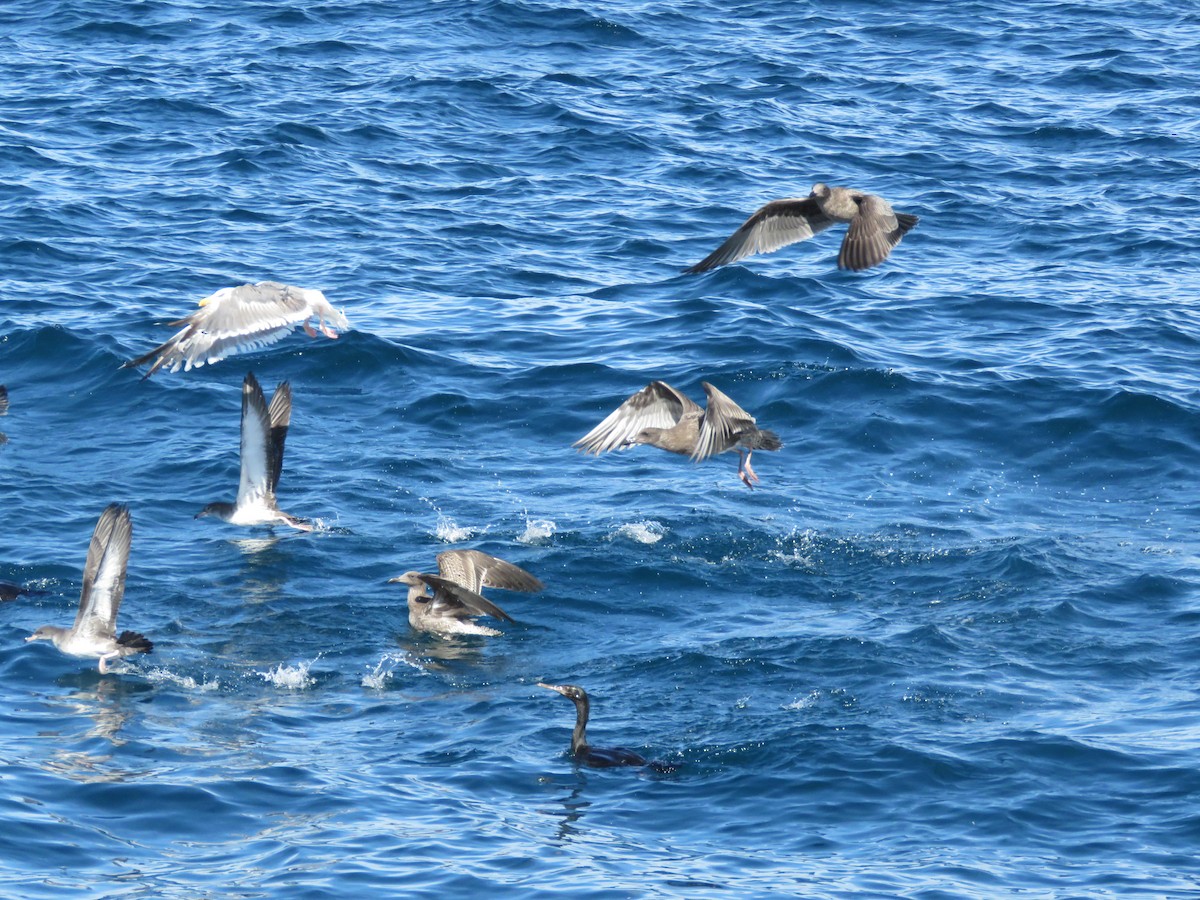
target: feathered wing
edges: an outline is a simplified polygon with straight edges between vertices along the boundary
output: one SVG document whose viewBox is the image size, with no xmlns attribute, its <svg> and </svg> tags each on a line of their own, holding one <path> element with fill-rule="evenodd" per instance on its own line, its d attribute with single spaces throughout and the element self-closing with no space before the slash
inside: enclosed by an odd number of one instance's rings
<svg viewBox="0 0 1200 900">
<path fill-rule="evenodd" d="M 596 455 L 630 445 L 635 437 L 644 429 L 650 427 L 669 428 L 677 423 L 686 413 L 701 409 L 691 399 L 664 382 L 655 380 L 645 388 L 631 396 L 594 428 L 572 445 L 583 452 Z"/>
<path fill-rule="evenodd" d="M 864 194 L 856 197 L 860 211 L 850 222 L 839 252 L 838 263 L 839 268 L 860 271 L 882 263 L 905 234 L 920 221 L 917 216 L 901 213 L 897 215 L 886 200 L 875 195 Z"/>
<path fill-rule="evenodd" d="M 743 435 L 757 430 L 755 419 L 725 394 L 707 382 L 701 382 L 707 397 L 706 409 L 700 428 L 699 438 L 691 458 L 698 461 L 727 450 L 735 446 Z"/>
<path fill-rule="evenodd" d="M 790 244 L 808 239 L 834 224 L 834 220 L 825 215 L 815 199 L 810 197 L 782 199 L 769 202 L 748 218 L 723 244 L 697 264 L 684 271 L 689 274 L 699 273 L 721 266 L 737 262 L 751 255 L 772 252 Z"/>
<path fill-rule="evenodd" d="M 124 367 L 139 366 L 154 359 L 146 378 L 165 365 L 172 373 L 182 367 L 186 370 L 215 362 L 229 355 L 257 349 L 279 341 L 299 325 L 315 315 L 327 321 L 331 327 L 344 331 L 350 327 L 343 314 L 332 307 L 322 292 L 273 282 L 262 282 L 220 290 L 200 302 L 201 310 L 171 324 L 184 327 L 167 341 L 140 357 L 125 363 Z"/>
<path fill-rule="evenodd" d="M 517 591 L 535 592 L 543 589 L 544 585 L 540 580 L 525 570 L 513 564 L 478 550 L 447 550 L 436 557 L 440 575 L 479 594 L 484 586 Z"/>
<path fill-rule="evenodd" d="M 276 493 L 282 470 L 285 442 L 290 423 L 292 395 L 289 382 L 282 382 L 277 387 L 272 397 L 268 411 L 270 430 L 268 465 L 268 486 L 272 496 Z"/>
<path fill-rule="evenodd" d="M 437 615 L 449 615 L 459 618 L 476 615 L 486 615 L 512 622 L 512 618 L 499 607 L 478 593 L 447 578 L 430 574 L 421 573 L 417 576 L 434 590 L 430 612 Z"/>
<path fill-rule="evenodd" d="M 115 622 L 124 591 L 127 566 L 131 542 L 132 522 L 128 508 L 122 504 L 111 504 L 102 513 L 93 533 L 85 566 L 80 605 L 74 625 L 76 633 L 97 636 L 115 636 Z"/>
<path fill-rule="evenodd" d="M 260 501 L 273 495 L 270 477 L 272 448 L 270 415 L 261 386 L 250 372 L 243 382 L 240 453 L 240 477 L 237 503 L 239 507 Z"/>
</svg>

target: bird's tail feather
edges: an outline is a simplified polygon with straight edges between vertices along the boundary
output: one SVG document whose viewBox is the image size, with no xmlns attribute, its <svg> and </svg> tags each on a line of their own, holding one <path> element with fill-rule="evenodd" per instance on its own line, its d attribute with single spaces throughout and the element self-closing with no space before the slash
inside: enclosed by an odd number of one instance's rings
<svg viewBox="0 0 1200 900">
<path fill-rule="evenodd" d="M 153 643 L 143 635 L 139 633 L 127 630 L 122 632 L 116 639 L 119 646 L 131 648 L 133 652 L 148 653 L 152 652 L 153 647 Z"/>
</svg>

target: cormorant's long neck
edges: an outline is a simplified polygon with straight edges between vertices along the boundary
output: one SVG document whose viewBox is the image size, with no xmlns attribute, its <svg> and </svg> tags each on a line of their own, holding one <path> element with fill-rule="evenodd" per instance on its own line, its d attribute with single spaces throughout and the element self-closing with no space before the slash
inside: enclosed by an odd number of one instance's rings
<svg viewBox="0 0 1200 900">
<path fill-rule="evenodd" d="M 589 702 L 586 696 L 573 698 L 577 709 L 577 721 L 573 732 L 571 748 L 573 756 L 587 751 L 586 728 L 589 716 Z"/>
</svg>

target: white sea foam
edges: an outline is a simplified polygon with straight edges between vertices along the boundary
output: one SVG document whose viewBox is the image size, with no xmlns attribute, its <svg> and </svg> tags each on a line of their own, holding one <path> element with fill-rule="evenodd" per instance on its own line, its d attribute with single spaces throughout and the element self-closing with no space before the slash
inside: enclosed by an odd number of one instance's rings
<svg viewBox="0 0 1200 900">
<path fill-rule="evenodd" d="M 659 542 L 665 535 L 668 529 L 660 523 L 652 520 L 624 523 L 615 530 L 615 535 L 645 544 L 653 544 Z"/>
<path fill-rule="evenodd" d="M 447 543 L 455 543 L 468 540 L 478 534 L 486 533 L 490 526 L 478 527 L 461 526 L 447 516 L 439 515 L 433 535 L 437 540 Z"/>
<path fill-rule="evenodd" d="M 791 710 L 802 710 L 815 707 L 819 701 L 822 693 L 818 690 L 814 690 L 807 695 L 785 705 L 781 708 Z"/>
<path fill-rule="evenodd" d="M 384 654 L 372 670 L 363 676 L 361 683 L 363 687 L 375 690 L 383 690 L 392 679 L 398 667 L 405 666 L 424 672 L 425 668 L 408 653 L 400 653 L 390 652 Z"/>
<path fill-rule="evenodd" d="M 309 673 L 312 662 L 304 662 L 291 666 L 281 664 L 271 671 L 258 673 L 265 681 L 276 686 L 290 690 L 302 690 L 315 684 L 315 679 Z"/>
<path fill-rule="evenodd" d="M 387 654 L 377 663 L 372 671 L 363 676 L 361 683 L 363 687 L 375 690 L 382 690 L 390 679 L 395 668 L 394 654 Z"/>
<path fill-rule="evenodd" d="M 162 684 L 171 684 L 189 690 L 195 690 L 205 692 L 218 691 L 221 686 L 217 679 L 198 681 L 190 676 L 180 675 L 161 667 L 154 667 L 144 671 L 144 677 L 149 681 Z"/>
<path fill-rule="evenodd" d="M 527 519 L 525 531 L 517 537 L 519 543 L 531 544 L 547 539 L 553 535 L 557 529 L 556 524 L 550 520 Z"/>
</svg>

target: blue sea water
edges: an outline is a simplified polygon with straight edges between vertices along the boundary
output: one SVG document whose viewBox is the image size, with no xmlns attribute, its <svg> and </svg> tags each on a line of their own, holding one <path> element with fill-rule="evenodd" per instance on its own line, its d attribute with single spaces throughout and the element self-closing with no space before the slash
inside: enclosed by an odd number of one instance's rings
<svg viewBox="0 0 1200 900">
<path fill-rule="evenodd" d="M 1195 474 L 1200 467 L 1200 70 L 1200 11 L 1189 3 L 984 0 L 948 3 L 479 0 L 278 2 L 6 0 L 0 17 L 0 378 L 12 399 L 0 455 L 0 577 L 46 591 L 0 606 L 0 894 L 11 897 L 298 898 L 417 895 L 519 897 L 1200 897 L 1200 549 Z M 355 327 L 336 342 L 297 334 L 268 350 L 149 380 L 118 366 L 171 334 L 164 326 L 219 288 L 268 278 L 323 290 Z M 742 487 L 731 454 L 699 464 L 649 448 L 584 458 L 570 444 L 652 378 L 696 395 L 711 380 L 783 437 L 782 451 L 755 455 L 759 490 Z M 822 180 L 878 193 L 922 220 L 881 268 L 839 272 L 836 232 L 700 276 L 682 276 L 758 206 Z M 442 639 L 411 633 L 394 576 L 451 547 L 478 547 L 523 565 L 547 583 L 542 595 L 494 594 L 515 620 L 500 637 Z M 120 626 L 146 632 L 157 648 L 110 676 L 24 636 L 73 617 L 89 535 L 101 509 L 128 502 L 136 529 Z M 267 388 L 287 379 L 296 396 L 279 503 L 325 526 L 313 535 L 241 530 L 192 515 L 236 490 L 240 384 L 251 369 Z M 566 754 L 573 710 L 537 681 L 582 683 L 593 695 L 592 738 L 675 764 L 674 774 L 578 769 Z"/>
</svg>

